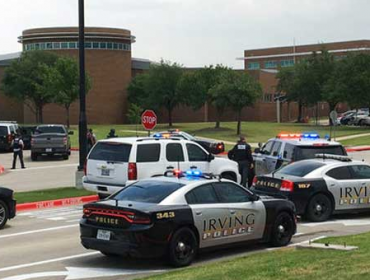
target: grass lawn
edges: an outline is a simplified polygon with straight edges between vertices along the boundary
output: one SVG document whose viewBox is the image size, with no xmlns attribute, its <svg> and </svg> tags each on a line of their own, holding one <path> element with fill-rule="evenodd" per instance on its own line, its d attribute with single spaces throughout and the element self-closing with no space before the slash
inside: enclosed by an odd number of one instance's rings
<svg viewBox="0 0 370 280">
<path fill-rule="evenodd" d="M 177 279 L 186 280 L 194 279 L 199 280 L 213 280 L 217 279 L 234 280 L 240 279 L 263 280 L 281 280 L 298 279 L 302 280 L 323 279 L 327 280 L 331 279 L 335 280 L 344 279 L 369 279 L 370 268 L 369 264 L 370 254 L 370 233 L 365 234 L 335 238 L 330 238 L 320 241 L 335 244 L 343 244 L 359 246 L 358 250 L 348 252 L 328 250 L 307 249 L 297 250 L 293 248 L 285 248 L 278 250 L 253 254 L 243 257 L 215 263 L 192 267 L 150 277 L 142 278 L 148 280 L 173 280 Z"/>
<path fill-rule="evenodd" d="M 370 145 L 370 137 L 368 136 L 362 136 L 364 137 L 353 138 L 355 139 L 342 140 L 341 143 L 346 146 L 355 146 Z"/>
<path fill-rule="evenodd" d="M 280 124 L 268 122 L 242 122 L 242 133 L 247 136 L 247 141 L 251 143 L 264 142 L 268 139 L 273 137 L 282 132 L 287 132 L 296 133 L 306 131 L 316 131 L 323 137 L 327 134 L 329 134 L 329 126 L 317 126 L 310 124 L 282 123 Z M 201 123 L 178 123 L 174 124 L 173 128 L 177 128 L 185 131 L 197 136 L 206 137 L 228 141 L 235 142 L 237 138 L 236 131 L 236 122 L 223 122 L 220 129 L 214 129 L 214 123 Z M 104 139 L 111 128 L 116 128 L 116 135 L 123 137 L 136 136 L 135 129 L 135 125 L 92 125 L 90 127 L 92 128 L 98 139 Z M 362 127 L 344 127 L 338 127 L 336 134 L 336 137 L 370 132 L 370 130 Z M 71 126 L 74 133 L 71 138 L 72 143 L 72 147 L 78 147 L 78 135 L 77 126 Z M 158 124 L 155 131 L 168 130 L 168 125 L 166 124 Z M 138 125 L 138 135 L 143 137 L 147 135 L 141 125 Z"/>
<path fill-rule="evenodd" d="M 14 194 L 15 198 L 16 199 L 18 204 L 23 203 L 50 200 L 58 199 L 75 197 L 91 195 L 96 194 L 82 189 L 77 189 L 74 187 L 66 187 L 64 188 L 51 189 L 25 192 L 17 192 Z"/>
</svg>

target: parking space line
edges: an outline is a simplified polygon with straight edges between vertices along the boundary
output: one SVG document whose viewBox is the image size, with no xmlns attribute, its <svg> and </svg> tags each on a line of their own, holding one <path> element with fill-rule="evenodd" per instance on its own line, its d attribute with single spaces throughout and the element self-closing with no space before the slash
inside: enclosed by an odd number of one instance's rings
<svg viewBox="0 0 370 280">
<path fill-rule="evenodd" d="M 55 227 L 42 229 L 30 231 L 16 233 L 12 234 L 4 235 L 0 235 L 0 239 L 12 237 L 24 235 L 39 233 L 43 232 L 59 230 L 69 228 L 76 227 L 80 225 L 78 224 L 72 224 L 74 225 L 70 225 Z"/>
<path fill-rule="evenodd" d="M 29 267 L 47 264 L 55 262 L 63 261 L 72 259 L 90 256 L 96 255 L 101 253 L 99 252 L 90 252 L 88 253 L 87 253 L 75 255 L 64 257 L 42 261 L 25 264 L 17 265 L 9 267 L 1 268 L 0 267 L 0 272 L 15 270 L 24 268 Z"/>
</svg>

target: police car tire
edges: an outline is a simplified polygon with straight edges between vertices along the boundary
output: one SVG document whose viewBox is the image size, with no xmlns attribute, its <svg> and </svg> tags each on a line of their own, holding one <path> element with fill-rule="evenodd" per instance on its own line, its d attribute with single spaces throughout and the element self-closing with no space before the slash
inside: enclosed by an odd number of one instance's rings
<svg viewBox="0 0 370 280">
<path fill-rule="evenodd" d="M 170 264 L 176 267 L 182 267 L 190 265 L 195 257 L 198 249 L 198 244 L 197 239 L 195 233 L 191 229 L 187 227 L 183 227 L 176 231 L 173 235 L 170 241 L 168 251 L 168 256 Z M 186 246 L 182 249 L 179 247 L 183 245 Z"/>
<path fill-rule="evenodd" d="M 333 209 L 332 203 L 330 199 L 327 195 L 323 194 L 320 193 L 312 197 L 309 202 L 307 208 L 306 212 L 306 216 L 310 221 L 315 222 L 321 222 L 326 220 L 331 216 Z M 317 210 L 319 205 L 321 210 Z"/>
<path fill-rule="evenodd" d="M 294 219 L 292 215 L 286 212 L 282 212 L 277 215 L 277 216 L 274 223 L 271 234 L 271 239 L 270 241 L 272 246 L 276 247 L 280 247 L 285 246 L 290 243 L 291 240 L 294 233 Z"/>
<path fill-rule="evenodd" d="M 8 208 L 4 201 L 0 200 L 0 229 L 2 229 L 5 225 L 7 222 L 9 216 L 7 215 L 9 215 Z"/>
</svg>

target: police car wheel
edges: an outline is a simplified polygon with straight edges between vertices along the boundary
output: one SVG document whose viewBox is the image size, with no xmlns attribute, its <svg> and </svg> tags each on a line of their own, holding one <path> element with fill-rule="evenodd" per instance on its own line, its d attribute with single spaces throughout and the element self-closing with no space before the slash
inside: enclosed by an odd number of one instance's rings
<svg viewBox="0 0 370 280">
<path fill-rule="evenodd" d="M 332 204 L 330 200 L 326 195 L 322 194 L 318 194 L 311 198 L 311 199 L 307 207 L 307 211 L 306 211 L 308 219 L 313 222 L 319 222 L 327 220 L 331 215 L 333 209 Z"/>
<path fill-rule="evenodd" d="M 177 267 L 181 267 L 190 265 L 196 255 L 198 247 L 198 243 L 195 234 L 190 228 L 184 227 L 175 232 L 170 242 L 168 255 L 169 257 L 169 261 L 173 266 Z"/>
<path fill-rule="evenodd" d="M 8 208 L 5 203 L 1 199 L 0 202 L 0 229 L 2 229 L 5 225 L 7 223 L 8 217 Z"/>
<path fill-rule="evenodd" d="M 294 221 L 292 215 L 286 212 L 281 212 L 283 213 L 279 213 L 275 220 L 272 230 L 271 242 L 272 246 L 277 247 L 286 246 L 290 242 L 292 237 L 294 233 Z"/>
</svg>

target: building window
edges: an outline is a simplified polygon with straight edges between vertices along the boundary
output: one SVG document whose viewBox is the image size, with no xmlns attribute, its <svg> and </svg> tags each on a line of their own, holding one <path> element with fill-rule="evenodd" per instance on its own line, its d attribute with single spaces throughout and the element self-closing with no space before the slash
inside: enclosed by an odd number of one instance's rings
<svg viewBox="0 0 370 280">
<path fill-rule="evenodd" d="M 99 42 L 93 42 L 93 49 L 99 49 Z"/>
<path fill-rule="evenodd" d="M 276 68 L 277 66 L 277 62 L 275 61 L 266 61 L 265 64 L 265 68 Z"/>
<path fill-rule="evenodd" d="M 118 48 L 118 43 L 114 43 L 113 45 L 113 49 L 117 50 Z"/>
<path fill-rule="evenodd" d="M 66 42 L 62 42 L 61 44 L 61 48 L 64 49 L 68 49 L 68 43 Z"/>
<path fill-rule="evenodd" d="M 263 96 L 263 102 L 268 103 L 274 102 L 274 94 L 269 93 L 265 93 Z"/>
<path fill-rule="evenodd" d="M 107 49 L 113 49 L 113 43 L 108 42 L 107 45 Z"/>
<path fill-rule="evenodd" d="M 106 49 L 107 43 L 105 42 L 101 42 L 100 45 L 100 49 Z"/>
<path fill-rule="evenodd" d="M 289 67 L 294 66 L 294 60 L 292 59 L 288 60 L 281 60 L 280 63 L 281 67 Z"/>
<path fill-rule="evenodd" d="M 85 48 L 87 49 L 91 49 L 92 47 L 92 42 L 85 42 Z"/>
<path fill-rule="evenodd" d="M 46 44 L 44 43 L 40 43 L 40 50 L 45 50 L 46 46 Z"/>
<path fill-rule="evenodd" d="M 46 43 L 46 49 L 53 49 L 53 44 L 51 43 Z"/>
<path fill-rule="evenodd" d="M 55 42 L 54 44 L 53 42 L 53 48 L 56 49 L 60 49 L 60 43 L 59 42 Z"/>
<path fill-rule="evenodd" d="M 260 65 L 259 62 L 249 62 L 248 65 L 248 70 L 253 70 L 260 69 Z"/>
<path fill-rule="evenodd" d="M 76 42 L 70 42 L 68 43 L 69 49 L 76 49 L 77 45 Z"/>
<path fill-rule="evenodd" d="M 45 43 L 41 42 L 43 43 L 36 43 L 24 44 L 24 49 L 25 51 L 36 50 L 46 50 L 71 49 L 78 49 L 79 47 L 79 43 L 77 42 L 49 42 Z M 88 49 L 100 49 L 121 50 L 125 50 L 129 51 L 131 48 L 130 44 L 119 43 L 107 42 L 85 42 L 85 48 Z"/>
</svg>

